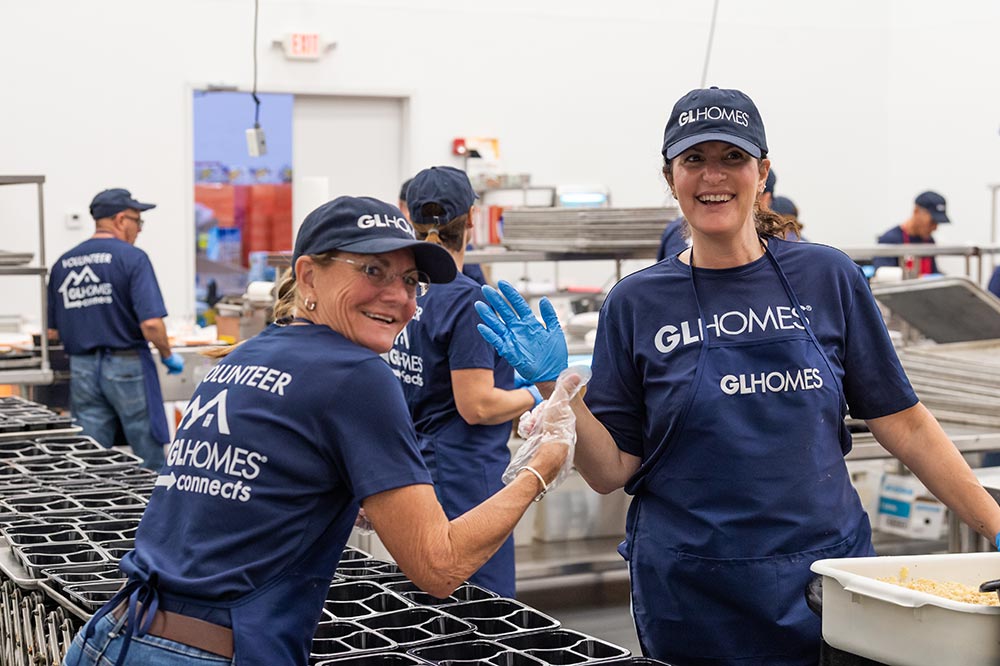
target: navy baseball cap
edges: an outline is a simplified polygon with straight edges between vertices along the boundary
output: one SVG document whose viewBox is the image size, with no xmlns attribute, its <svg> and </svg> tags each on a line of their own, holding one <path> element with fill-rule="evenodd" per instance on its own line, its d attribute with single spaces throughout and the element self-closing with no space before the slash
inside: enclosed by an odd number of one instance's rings
<svg viewBox="0 0 1000 666">
<path fill-rule="evenodd" d="M 937 193 L 932 191 L 926 191 L 917 196 L 915 200 L 915 204 L 929 212 L 934 222 L 940 224 L 951 222 L 946 213 L 946 202 L 944 197 Z"/>
<path fill-rule="evenodd" d="M 768 153 L 763 122 L 753 101 L 742 91 L 712 87 L 705 89 L 695 89 L 683 96 L 674 106 L 664 132 L 662 154 L 668 161 L 696 144 L 711 141 L 723 141 L 736 146 L 758 159 Z"/>
<path fill-rule="evenodd" d="M 765 184 L 764 191 L 766 193 L 770 193 L 773 195 L 776 183 L 776 174 L 773 169 L 769 169 Z"/>
<path fill-rule="evenodd" d="M 398 199 L 404 202 L 406 201 L 406 193 L 409 186 L 413 179 L 411 178 L 403 182 L 401 186 Z"/>
<path fill-rule="evenodd" d="M 771 205 L 771 210 L 776 213 L 785 216 L 798 217 L 798 211 L 796 206 L 792 200 L 787 197 L 781 196 L 777 196 L 773 198 Z"/>
<path fill-rule="evenodd" d="M 155 204 L 137 202 L 128 190 L 120 188 L 105 189 L 95 196 L 90 205 L 90 212 L 94 220 L 110 217 L 124 210 L 131 209 L 141 212 L 155 208 Z"/>
<path fill-rule="evenodd" d="M 465 172 L 451 166 L 437 166 L 422 170 L 411 181 L 406 194 L 406 201 L 413 224 L 430 224 L 443 225 L 468 212 L 477 197 Z M 434 202 L 444 209 L 444 216 L 424 216 L 422 212 L 423 205 Z"/>
<path fill-rule="evenodd" d="M 457 272 L 455 261 L 446 249 L 438 245 L 417 240 L 412 227 L 397 207 L 370 197 L 355 197 L 343 196 L 322 205 L 308 214 L 301 225 L 295 241 L 292 260 L 293 272 L 296 259 L 303 255 L 312 255 L 337 250 L 359 254 L 378 254 L 408 248 L 413 252 L 417 269 L 427 274 L 431 282 L 444 283 L 453 280 Z"/>
</svg>

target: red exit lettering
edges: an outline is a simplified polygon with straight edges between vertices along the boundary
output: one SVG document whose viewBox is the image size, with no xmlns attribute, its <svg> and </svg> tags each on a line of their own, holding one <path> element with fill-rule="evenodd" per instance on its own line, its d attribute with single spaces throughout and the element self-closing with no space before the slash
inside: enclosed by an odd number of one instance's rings
<svg viewBox="0 0 1000 666">
<path fill-rule="evenodd" d="M 293 57 L 306 58 L 318 58 L 320 55 L 320 44 L 319 35 L 315 33 L 291 33 L 290 40 L 289 55 Z"/>
</svg>

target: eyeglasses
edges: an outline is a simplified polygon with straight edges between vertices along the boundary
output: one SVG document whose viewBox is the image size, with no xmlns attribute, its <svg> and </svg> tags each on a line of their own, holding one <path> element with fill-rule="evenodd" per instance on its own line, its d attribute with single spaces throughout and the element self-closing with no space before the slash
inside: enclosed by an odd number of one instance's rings
<svg viewBox="0 0 1000 666">
<path fill-rule="evenodd" d="M 415 269 L 402 273 L 389 272 L 384 268 L 376 264 L 363 263 L 350 259 L 335 257 L 329 257 L 333 261 L 337 261 L 353 265 L 361 273 L 373 284 L 379 287 L 386 287 L 392 284 L 397 277 L 401 278 L 409 297 L 421 297 L 428 293 L 430 285 L 430 278 L 423 272 Z"/>
<path fill-rule="evenodd" d="M 135 222 L 139 230 L 142 230 L 144 224 L 144 220 L 140 217 L 134 217 L 127 215 L 122 216 L 134 222 Z"/>
</svg>

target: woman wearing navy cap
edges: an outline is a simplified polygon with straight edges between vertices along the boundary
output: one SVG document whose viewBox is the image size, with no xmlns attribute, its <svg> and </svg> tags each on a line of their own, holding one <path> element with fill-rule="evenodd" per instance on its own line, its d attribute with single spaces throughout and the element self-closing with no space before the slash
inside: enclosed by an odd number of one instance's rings
<svg viewBox="0 0 1000 666">
<path fill-rule="evenodd" d="M 460 272 L 452 282 L 436 288 L 417 300 L 418 313 L 398 338 L 387 358 L 399 377 L 418 435 L 418 442 L 445 513 L 454 519 L 502 488 L 501 477 L 510 459 L 508 444 L 511 432 L 510 422 L 542 400 L 536 388 L 515 389 L 513 370 L 477 332 L 478 317 L 473 305 L 481 297 L 480 284 Z M 468 234 L 472 230 L 471 208 L 477 197 L 464 171 L 442 165 L 423 170 L 412 179 L 407 190 L 407 202 L 417 238 L 442 246 L 450 256 L 441 258 L 462 270 Z M 514 543 L 510 537 L 491 559 L 469 580 L 508 598 L 515 595 Z"/>
<path fill-rule="evenodd" d="M 545 408 L 557 418 L 544 431 L 549 439 L 512 483 L 482 505 L 450 522 L 442 511 L 417 448 L 416 437 L 398 381 L 381 357 L 415 312 L 417 294 L 454 278 L 456 265 L 441 247 L 415 240 L 412 228 L 397 208 L 374 199 L 341 197 L 308 214 L 298 234 L 293 255 L 293 274 L 280 285 L 276 315 L 294 314 L 284 325 L 274 325 L 227 354 L 202 380 L 185 412 L 136 535 L 135 549 L 120 561 L 130 581 L 80 632 L 67 656 L 65 664 L 177 664 L 304 665 L 329 584 L 361 503 L 370 521 L 406 576 L 432 595 L 445 597 L 492 555 L 566 457 L 566 441 L 573 437 L 572 413 L 563 399 Z"/>
<path fill-rule="evenodd" d="M 782 241 L 788 221 L 758 208 L 769 167 L 763 123 L 753 102 L 743 92 L 711 88 L 690 92 L 675 104 L 663 139 L 664 175 L 691 227 L 691 248 L 623 279 L 610 292 L 601 312 L 587 401 L 573 400 L 577 421 L 576 467 L 595 490 L 606 493 L 623 486 L 633 496 L 621 551 L 629 563 L 634 618 L 644 653 L 679 666 L 815 666 L 820 655 L 820 620 L 806 607 L 804 590 L 811 577 L 809 566 L 817 559 L 874 555 L 869 521 L 851 484 L 843 458 L 852 442 L 843 421 L 849 404 L 852 417 L 865 419 L 876 438 L 966 522 L 991 539 L 1000 531 L 1000 509 L 981 486 L 931 414 L 918 401 L 900 365 L 860 269 L 845 255 L 829 246 Z M 553 379 L 565 365 L 565 341 L 553 315 L 540 324 L 514 289 L 503 283 L 500 292 L 483 288 L 490 305 L 476 304 L 486 324 L 480 329 L 522 375 L 538 383 Z"/>
</svg>

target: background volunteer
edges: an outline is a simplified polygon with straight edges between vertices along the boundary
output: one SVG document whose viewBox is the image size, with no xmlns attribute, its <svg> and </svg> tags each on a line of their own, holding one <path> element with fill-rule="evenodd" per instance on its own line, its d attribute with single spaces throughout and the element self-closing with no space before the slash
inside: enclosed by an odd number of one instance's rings
<svg viewBox="0 0 1000 666">
<path fill-rule="evenodd" d="M 464 263 L 460 270 L 465 275 L 472 279 L 480 285 L 488 284 L 488 280 L 483 267 L 478 264 L 466 264 Z M 398 204 L 400 209 L 408 220 L 412 219 L 406 199 L 407 188 L 413 180 L 412 178 L 407 180 L 401 185 Z M 469 235 L 469 241 L 466 245 L 466 250 L 472 250 L 474 247 L 471 241 L 471 232 Z"/>
<path fill-rule="evenodd" d="M 934 244 L 933 233 L 940 224 L 950 223 L 946 210 L 946 201 L 940 194 L 927 190 L 916 197 L 912 214 L 906 221 L 888 230 L 877 239 L 878 244 Z M 904 266 L 906 259 L 894 257 L 876 257 L 872 263 L 876 268 L 883 266 L 899 266 L 916 270 L 920 276 L 939 273 L 935 259 L 931 257 L 916 257 L 916 266 Z"/>
<path fill-rule="evenodd" d="M 513 420 L 542 400 L 537 389 L 515 389 L 513 370 L 477 332 L 478 317 L 473 305 L 481 295 L 480 284 L 460 272 L 452 282 L 436 287 L 417 301 L 417 314 L 396 341 L 388 361 L 401 380 L 404 394 L 417 431 L 420 450 L 434 481 L 437 494 L 448 518 L 456 518 L 486 499 L 502 487 L 501 476 L 510 460 L 508 445 Z M 441 166 L 423 170 L 411 180 L 406 197 L 416 238 L 441 245 L 450 255 L 440 259 L 455 264 L 461 272 L 472 223 L 472 208 L 476 195 L 465 173 L 453 167 Z M 508 598 L 515 595 L 514 542 L 510 537 L 490 560 L 469 580 Z"/>
<path fill-rule="evenodd" d="M 152 342 L 171 375 L 183 371 L 183 358 L 171 352 L 163 319 L 167 314 L 153 268 L 145 252 L 133 246 L 144 224 L 141 213 L 155 208 L 154 204 L 137 202 L 126 189 L 116 188 L 97 193 L 89 208 L 96 225 L 94 235 L 62 255 L 53 265 L 48 284 L 48 314 L 50 338 L 58 332 L 70 361 L 71 412 L 84 433 L 108 448 L 114 444 L 116 432 L 120 431 L 147 468 L 158 469 L 164 461 L 163 447 L 169 437 L 157 372 L 148 345 Z"/>
<path fill-rule="evenodd" d="M 155 488 L 136 534 L 135 549 L 120 561 L 130 582 L 86 624 L 67 655 L 65 664 L 239 664 L 243 666 L 305 665 L 327 590 L 361 503 L 374 528 L 407 577 L 432 595 L 445 598 L 501 545 L 532 500 L 559 471 L 573 436 L 573 417 L 565 398 L 549 403 L 543 440 L 534 458 L 509 485 L 479 507 L 450 522 L 441 509 L 416 446 L 416 437 L 398 381 L 381 357 L 416 311 L 416 295 L 431 281 L 442 283 L 454 278 L 456 265 L 441 247 L 418 241 L 398 208 L 374 199 L 342 197 L 318 207 L 305 218 L 294 244 L 293 273 L 280 284 L 275 316 L 289 325 L 273 325 L 228 353 L 196 389 L 161 472 L 174 482 Z M 244 381 L 248 367 L 256 368 L 253 381 Z"/>
<path fill-rule="evenodd" d="M 664 175 L 691 229 L 692 248 L 624 278 L 611 291 L 602 309 L 586 402 L 574 400 L 577 428 L 576 468 L 596 491 L 606 493 L 623 486 L 632 496 L 621 554 L 629 561 L 633 614 L 644 653 L 679 666 L 814 666 L 819 659 L 820 620 L 806 607 L 804 589 L 812 576 L 809 567 L 816 559 L 873 555 L 870 525 L 843 462 L 852 440 L 844 423 L 845 406 L 866 422 L 878 441 L 917 475 L 928 489 L 974 528 L 992 539 L 1000 532 L 1000 508 L 984 490 L 931 414 L 918 402 L 900 365 L 861 270 L 841 251 L 821 245 L 780 240 L 795 223 L 757 206 L 769 168 L 764 127 L 754 102 L 739 90 L 692 90 L 675 104 L 663 136 Z M 479 328 L 524 377 L 541 383 L 556 377 L 566 364 L 566 344 L 552 309 L 542 310 L 544 328 L 510 284 L 501 283 L 502 295 L 488 286 L 482 289 L 491 306 L 476 304 L 486 324 Z"/>
</svg>

